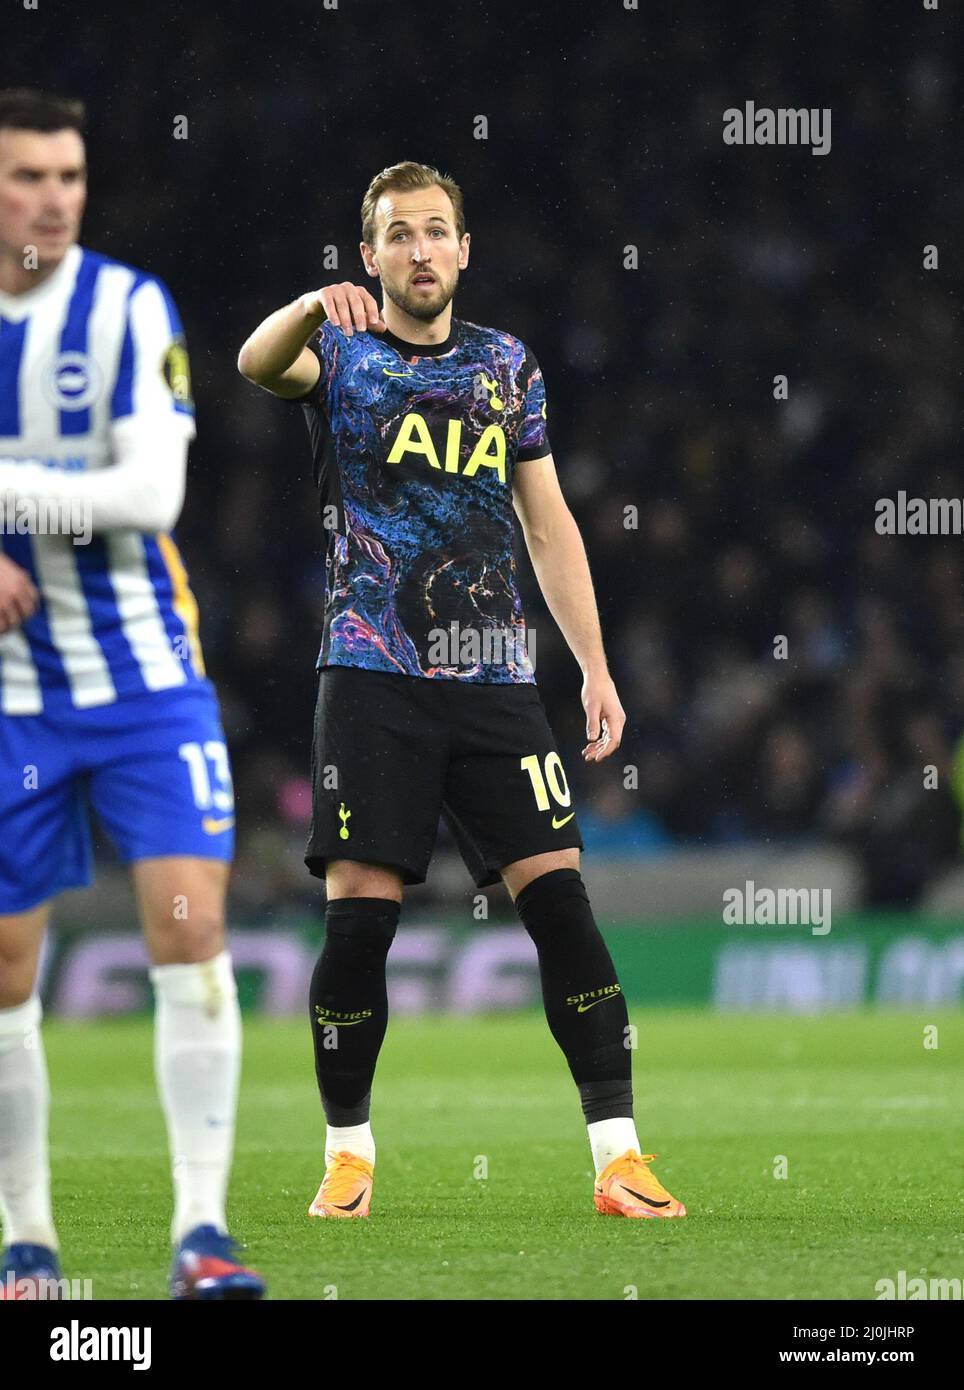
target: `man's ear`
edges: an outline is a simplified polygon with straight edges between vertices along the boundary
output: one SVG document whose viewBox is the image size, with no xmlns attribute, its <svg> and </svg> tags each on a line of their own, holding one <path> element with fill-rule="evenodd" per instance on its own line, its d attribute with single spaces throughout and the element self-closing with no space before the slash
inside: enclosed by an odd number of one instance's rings
<svg viewBox="0 0 964 1390">
<path fill-rule="evenodd" d="M 371 257 L 371 265 L 365 255 L 365 250 L 370 250 L 363 241 L 359 246 L 360 253 L 366 273 L 373 278 L 379 278 L 379 272 L 374 255 L 370 253 Z"/>
</svg>

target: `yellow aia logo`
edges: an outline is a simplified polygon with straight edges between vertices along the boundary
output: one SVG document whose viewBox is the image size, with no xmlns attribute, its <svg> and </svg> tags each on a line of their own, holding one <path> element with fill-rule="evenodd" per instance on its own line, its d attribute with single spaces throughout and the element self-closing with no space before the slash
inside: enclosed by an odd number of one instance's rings
<svg viewBox="0 0 964 1390">
<path fill-rule="evenodd" d="M 407 455 L 422 455 L 434 469 L 443 469 L 426 420 L 420 413 L 412 412 L 403 417 L 387 458 L 388 463 L 398 463 Z M 461 474 L 466 477 L 474 477 L 480 466 L 497 470 L 500 481 L 505 484 L 506 437 L 502 426 L 491 424 L 483 430 Z M 447 432 L 444 456 L 444 473 L 459 474 L 461 437 L 463 425 L 461 419 L 450 419 L 447 423 Z"/>
</svg>

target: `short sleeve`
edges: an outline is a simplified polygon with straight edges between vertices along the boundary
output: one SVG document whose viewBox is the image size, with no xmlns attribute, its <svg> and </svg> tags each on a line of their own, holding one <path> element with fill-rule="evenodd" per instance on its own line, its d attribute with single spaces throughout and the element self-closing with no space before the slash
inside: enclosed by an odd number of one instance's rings
<svg viewBox="0 0 964 1390">
<path fill-rule="evenodd" d="M 134 284 L 128 297 L 126 317 L 115 384 L 110 403 L 111 423 L 133 419 L 152 428 L 173 423 L 179 427 L 188 440 L 196 435 L 189 360 L 181 320 L 172 297 L 164 284 L 156 278 L 141 276 Z"/>
<path fill-rule="evenodd" d="M 330 335 L 330 324 L 326 320 L 312 336 L 305 345 L 318 360 L 320 371 L 319 378 L 311 388 L 301 396 L 293 397 L 278 397 L 289 404 L 305 405 L 316 401 L 320 404 L 324 404 L 324 396 L 330 376 L 328 368 L 328 359 L 332 349 L 330 338 L 324 330 L 328 329 Z"/>
<path fill-rule="evenodd" d="M 520 431 L 516 462 L 544 457 L 552 452 L 548 435 L 545 389 L 541 370 L 533 354 L 526 348 L 523 370 L 525 381 L 525 396 L 524 417 Z"/>
</svg>

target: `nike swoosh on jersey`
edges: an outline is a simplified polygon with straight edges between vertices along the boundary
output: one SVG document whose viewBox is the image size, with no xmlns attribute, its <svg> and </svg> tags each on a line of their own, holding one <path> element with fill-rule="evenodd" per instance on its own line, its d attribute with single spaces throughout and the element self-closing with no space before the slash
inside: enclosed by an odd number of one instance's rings
<svg viewBox="0 0 964 1390">
<path fill-rule="evenodd" d="M 205 816 L 202 821 L 202 827 L 205 832 L 209 834 L 219 834 L 231 828 L 234 824 L 235 817 L 230 816 L 218 819 L 209 816 Z"/>
<path fill-rule="evenodd" d="M 576 813 L 572 812 L 564 818 L 560 820 L 554 815 L 552 819 L 552 827 L 555 829 L 561 828 L 571 820 Z"/>
</svg>

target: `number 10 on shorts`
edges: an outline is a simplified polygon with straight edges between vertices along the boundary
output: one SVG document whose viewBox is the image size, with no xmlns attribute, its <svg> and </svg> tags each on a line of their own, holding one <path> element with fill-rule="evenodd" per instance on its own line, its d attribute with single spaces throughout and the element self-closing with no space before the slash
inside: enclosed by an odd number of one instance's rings
<svg viewBox="0 0 964 1390">
<path fill-rule="evenodd" d="M 538 809 L 542 811 L 550 810 L 550 802 L 547 790 L 547 784 L 557 804 L 568 807 L 572 800 L 559 754 L 552 751 L 546 755 L 542 767 L 537 753 L 521 758 L 520 766 L 529 776 Z"/>
</svg>

